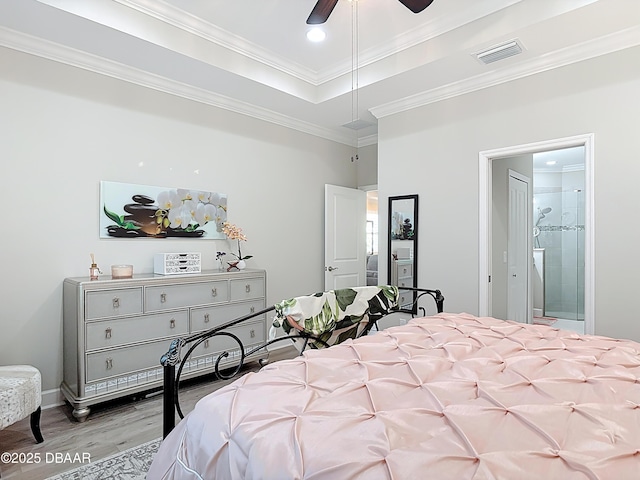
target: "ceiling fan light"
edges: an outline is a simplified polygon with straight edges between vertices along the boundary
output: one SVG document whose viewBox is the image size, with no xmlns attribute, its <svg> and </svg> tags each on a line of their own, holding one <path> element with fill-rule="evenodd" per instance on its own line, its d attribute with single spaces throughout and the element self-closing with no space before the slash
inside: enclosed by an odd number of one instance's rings
<svg viewBox="0 0 640 480">
<path fill-rule="evenodd" d="M 313 42 L 319 42 L 323 41 L 326 37 L 326 33 L 320 28 L 318 26 L 307 31 L 306 35 L 308 39 L 309 40 Z"/>
</svg>

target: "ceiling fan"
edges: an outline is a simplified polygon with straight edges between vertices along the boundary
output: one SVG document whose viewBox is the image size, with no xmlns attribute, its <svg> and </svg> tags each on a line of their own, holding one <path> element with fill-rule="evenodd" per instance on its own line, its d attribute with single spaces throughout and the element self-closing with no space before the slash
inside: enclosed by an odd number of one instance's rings
<svg viewBox="0 0 640 480">
<path fill-rule="evenodd" d="M 325 23 L 339 0 L 318 0 L 307 20 L 306 23 L 315 25 Z M 434 0 L 398 0 L 414 13 L 419 13 L 429 6 Z"/>
</svg>

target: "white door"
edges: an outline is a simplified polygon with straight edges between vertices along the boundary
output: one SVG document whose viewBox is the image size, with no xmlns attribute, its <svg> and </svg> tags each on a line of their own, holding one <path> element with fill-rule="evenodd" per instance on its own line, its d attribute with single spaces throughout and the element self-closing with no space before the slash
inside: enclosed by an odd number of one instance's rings
<svg viewBox="0 0 640 480">
<path fill-rule="evenodd" d="M 325 184 L 325 290 L 335 289 L 366 285 L 365 265 L 366 259 L 366 193 L 360 190 Z"/>
<path fill-rule="evenodd" d="M 507 253 L 508 260 L 507 297 L 507 315 L 508 319 L 524 323 L 530 323 L 530 264 L 532 257 L 530 238 L 531 238 L 529 213 L 530 209 L 529 200 L 529 191 L 530 179 L 510 169 L 509 174 L 508 238 Z"/>
</svg>

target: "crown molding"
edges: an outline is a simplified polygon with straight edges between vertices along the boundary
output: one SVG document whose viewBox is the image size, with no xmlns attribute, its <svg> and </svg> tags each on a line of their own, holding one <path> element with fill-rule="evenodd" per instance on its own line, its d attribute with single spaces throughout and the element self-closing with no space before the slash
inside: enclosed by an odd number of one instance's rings
<svg viewBox="0 0 640 480">
<path fill-rule="evenodd" d="M 357 145 L 358 149 L 359 148 L 372 145 L 377 144 L 378 140 L 378 135 L 376 134 L 373 134 L 358 138 Z"/>
<path fill-rule="evenodd" d="M 535 59 L 519 63 L 503 70 L 494 71 L 449 84 L 395 101 L 380 105 L 369 110 L 378 119 L 415 108 L 512 81 L 550 70 L 636 46 L 640 44 L 640 26 L 635 26 L 624 30 L 553 52 Z"/>
<path fill-rule="evenodd" d="M 130 83 L 244 115 L 302 132 L 351 146 L 357 146 L 357 140 L 351 135 L 322 127 L 263 108 L 198 88 L 97 56 L 9 29 L 0 26 L 0 45 L 15 50 L 110 77 Z"/>
<path fill-rule="evenodd" d="M 319 85 L 317 72 L 304 66 L 286 59 L 259 45 L 218 27 L 169 4 L 160 0 L 113 0 L 120 4 L 133 9 L 165 23 L 248 58 L 315 86 Z"/>
</svg>

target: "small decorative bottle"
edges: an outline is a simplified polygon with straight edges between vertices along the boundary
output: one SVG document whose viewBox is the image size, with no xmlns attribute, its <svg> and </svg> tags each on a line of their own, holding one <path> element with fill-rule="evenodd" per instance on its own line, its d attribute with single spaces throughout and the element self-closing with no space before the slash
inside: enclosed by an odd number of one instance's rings
<svg viewBox="0 0 640 480">
<path fill-rule="evenodd" d="M 90 271 L 90 280 L 98 280 L 98 275 L 103 272 L 101 272 L 99 268 L 95 262 L 94 255 L 90 253 L 92 264 L 91 262 Z"/>
</svg>

